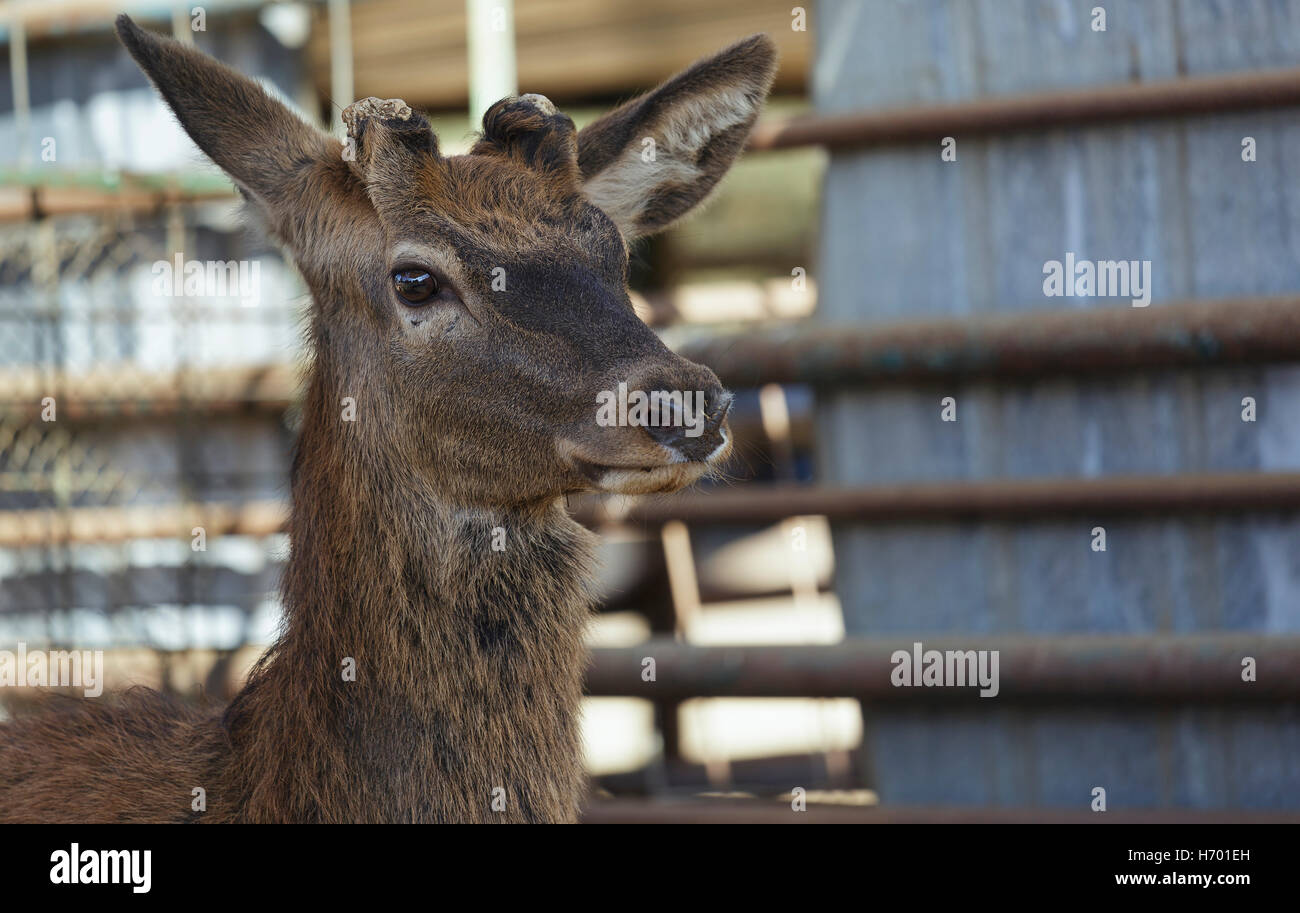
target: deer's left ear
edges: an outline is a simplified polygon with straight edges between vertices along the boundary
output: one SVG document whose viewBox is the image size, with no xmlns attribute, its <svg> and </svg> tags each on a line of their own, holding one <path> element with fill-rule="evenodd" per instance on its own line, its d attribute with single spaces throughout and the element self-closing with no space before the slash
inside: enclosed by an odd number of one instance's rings
<svg viewBox="0 0 1300 913">
<path fill-rule="evenodd" d="M 241 191 L 263 211 L 273 229 L 297 252 L 311 249 L 318 241 L 304 230 L 310 222 L 319 221 L 323 188 L 350 179 L 337 141 L 306 123 L 266 93 L 258 84 L 190 46 L 139 28 L 127 15 L 118 16 L 115 27 L 122 43 L 156 87 L 196 145 L 230 176 Z"/>
<path fill-rule="evenodd" d="M 744 146 L 771 85 L 776 69 L 776 51 L 771 39 L 759 33 L 693 65 L 653 91 L 623 105 L 581 130 L 578 137 L 578 160 L 587 197 L 609 215 L 629 240 L 661 230 L 702 201 L 734 162 Z"/>
</svg>

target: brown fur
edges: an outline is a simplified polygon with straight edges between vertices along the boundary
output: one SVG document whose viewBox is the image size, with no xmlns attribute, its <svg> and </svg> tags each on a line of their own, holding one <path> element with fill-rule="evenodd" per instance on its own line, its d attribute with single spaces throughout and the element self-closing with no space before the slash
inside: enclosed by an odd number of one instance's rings
<svg viewBox="0 0 1300 913">
<path fill-rule="evenodd" d="M 710 371 L 673 355 L 632 313 L 626 292 L 626 242 L 679 216 L 703 199 L 738 153 L 773 76 L 773 48 L 762 35 L 740 43 L 581 132 L 539 96 L 504 100 L 485 115 L 483 136 L 468 156 L 443 158 L 425 119 L 398 102 L 359 101 L 347 114 L 355 155 L 293 116 L 245 78 L 192 49 L 146 33 L 121 16 L 118 34 L 199 146 L 229 174 L 293 256 L 313 295 L 310 372 L 292 482 L 291 557 L 282 586 L 286 628 L 227 709 L 190 710 L 147 691 L 24 718 L 0 727 L 0 819 L 11 821 L 575 821 L 583 790 L 577 726 L 584 659 L 581 634 L 590 609 L 591 536 L 566 515 L 562 496 L 579 490 L 669 491 L 690 483 L 726 455 L 726 394 Z M 690 445 L 646 428 L 597 426 L 594 395 L 624 380 L 637 389 L 704 390 L 710 417 L 705 441 Z M 392 292 L 391 273 L 410 260 L 439 274 L 445 290 L 433 306 L 410 309 Z M 632 156 L 645 136 L 657 137 L 662 168 Z M 206 790 L 206 811 L 191 810 L 194 787 Z M 345 397 L 355 400 L 356 421 L 342 420 Z M 497 787 L 504 789 L 504 811 L 491 808 Z M 347 660 L 355 661 L 356 681 L 342 678 Z M 504 531 L 505 550 L 492 548 L 495 530 Z"/>
</svg>

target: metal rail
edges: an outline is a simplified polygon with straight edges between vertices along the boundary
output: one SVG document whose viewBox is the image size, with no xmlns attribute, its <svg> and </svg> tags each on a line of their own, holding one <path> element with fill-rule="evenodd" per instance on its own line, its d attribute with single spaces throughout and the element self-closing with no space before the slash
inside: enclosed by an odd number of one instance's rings
<svg viewBox="0 0 1300 913">
<path fill-rule="evenodd" d="M 794 325 L 765 331 L 719 336 L 681 346 L 683 356 L 710 366 L 729 387 L 756 387 L 768 383 L 802 383 L 830 387 L 965 377 L 1027 377 L 1170 368 L 1300 361 L 1300 297 L 1278 297 L 1189 302 L 1141 308 L 1131 307 L 1004 314 L 983 318 L 921 321 L 874 327 Z"/>
<path fill-rule="evenodd" d="M 1028 377 L 1131 370 L 1300 361 L 1300 296 L 1183 303 L 1141 308 L 1117 308 L 1004 314 L 981 318 L 920 321 L 873 327 L 827 327 L 801 323 L 770 330 L 716 336 L 686 344 L 680 350 L 686 357 L 709 365 L 731 387 L 755 387 L 772 382 L 834 387 L 961 377 Z M 240 368 L 191 370 L 182 377 L 117 367 L 86 375 L 54 376 L 41 368 L 0 371 L 0 412 L 36 415 L 52 383 L 58 385 L 61 417 L 171 414 L 181 407 L 211 411 L 282 411 L 294 400 L 295 366 L 288 364 L 266 364 Z"/>
<path fill-rule="evenodd" d="M 194 528 L 201 527 L 209 538 L 221 535 L 269 536 L 285 530 L 289 506 L 283 501 L 263 500 L 243 503 L 168 504 L 113 507 L 0 511 L 0 547 L 44 546 L 77 543 L 114 543 L 140 539 L 190 539 Z"/>
<path fill-rule="evenodd" d="M 1178 475 L 937 482 L 855 487 L 785 485 L 763 486 L 753 484 L 709 492 L 649 498 L 629 504 L 617 500 L 582 504 L 574 512 L 574 517 L 592 527 L 605 523 L 655 526 L 674 520 L 690 523 L 733 524 L 767 523 L 795 516 L 824 515 L 831 519 L 857 523 L 970 519 L 1034 519 L 1074 515 L 1092 517 L 1143 514 L 1300 510 L 1300 473 L 1208 473 Z"/>
<path fill-rule="evenodd" d="M 1085 810 L 1054 808 L 936 807 L 880 806 L 852 807 L 809 803 L 805 812 L 793 812 L 789 801 L 767 801 L 752 799 L 598 799 L 588 802 L 580 821 L 589 824 L 903 824 L 979 823 L 1024 824 L 1036 823 L 1049 824 L 1265 824 L 1300 823 L 1300 812 L 1263 812 L 1250 810 L 1116 809 L 1100 814 Z"/>
<path fill-rule="evenodd" d="M 796 516 L 821 515 L 844 522 L 922 522 L 958 519 L 1042 519 L 1066 516 L 1106 517 L 1118 515 L 1300 510 L 1300 473 L 1209 473 L 1184 475 L 940 482 L 846 488 L 792 485 L 765 486 L 754 484 L 711 492 L 649 498 L 637 501 L 578 501 L 572 510 L 575 519 L 591 527 L 613 524 L 656 526 L 674 519 L 697 524 L 762 524 Z M 0 548 L 73 543 L 109 543 L 138 538 L 189 538 L 194 527 L 203 527 L 209 535 L 267 536 L 283 531 L 289 511 L 286 502 L 262 499 L 241 504 L 211 503 L 0 511 Z"/>
<path fill-rule="evenodd" d="M 158 211 L 170 205 L 201 203 L 219 200 L 237 200 L 235 189 L 228 179 L 201 174 L 161 174 L 151 175 L 47 172 L 41 171 L 0 169 L 0 222 L 26 221 L 52 216 Z"/>
<path fill-rule="evenodd" d="M 966 102 L 825 115 L 808 115 L 774 123 L 759 123 L 748 146 L 753 151 L 816 145 L 834 149 L 937 140 L 946 136 L 967 137 L 1103 123 L 1300 106 L 1300 69 L 1285 69 L 1191 77 L 1166 81 L 1113 85 L 1094 88 L 1034 93 L 998 98 L 982 98 Z"/>
<path fill-rule="evenodd" d="M 855 697 L 874 704 L 936 703 L 997 706 L 1005 702 L 1051 702 L 1096 701 L 1123 706 L 1139 702 L 1300 702 L 1300 636 L 1240 634 L 1174 635 L 955 636 L 947 634 L 850 640 L 841 644 L 725 647 L 690 646 L 668 639 L 655 639 L 634 647 L 597 649 L 587 679 L 587 693 L 596 696 L 634 696 L 654 699 L 704 697 Z M 981 698 L 978 687 L 895 686 L 896 650 L 912 655 L 917 642 L 922 644 L 922 663 L 928 664 L 924 651 L 938 651 L 946 663 L 948 651 L 998 651 L 998 694 Z M 1254 658 L 1257 681 L 1242 681 L 1243 658 Z M 646 657 L 654 658 L 655 681 L 642 679 Z"/>
</svg>

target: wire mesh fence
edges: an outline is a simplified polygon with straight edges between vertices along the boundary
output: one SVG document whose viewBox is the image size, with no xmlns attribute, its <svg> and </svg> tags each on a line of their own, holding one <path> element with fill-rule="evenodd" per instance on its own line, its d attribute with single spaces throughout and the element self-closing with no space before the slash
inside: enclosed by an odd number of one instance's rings
<svg viewBox="0 0 1300 913">
<path fill-rule="evenodd" d="M 167 206 L 153 213 L 109 213 L 50 218 L 0 229 L 0 528 L 0 621 L 8 641 L 226 651 L 266 638 L 255 621 L 260 611 L 274 624 L 273 594 L 285 546 L 273 522 L 254 535 L 212 535 L 200 524 L 186 525 L 185 505 L 239 505 L 283 500 L 290 438 L 293 365 L 298 353 L 298 324 L 306 299 L 292 269 L 244 228 L 230 203 Z M 136 532 L 120 521 L 127 515 L 155 520 Z"/>
</svg>

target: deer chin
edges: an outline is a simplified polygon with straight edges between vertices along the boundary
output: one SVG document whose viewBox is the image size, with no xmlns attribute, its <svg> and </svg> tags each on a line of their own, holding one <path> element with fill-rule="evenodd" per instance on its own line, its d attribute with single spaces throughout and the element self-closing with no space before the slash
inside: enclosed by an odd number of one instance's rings
<svg viewBox="0 0 1300 913">
<path fill-rule="evenodd" d="M 665 493 L 677 491 L 693 483 L 707 473 L 709 464 L 702 462 L 688 462 L 652 467 L 629 468 L 606 466 L 593 466 L 594 473 L 589 475 L 597 491 L 627 495 Z"/>
<path fill-rule="evenodd" d="M 664 459 L 660 462 L 641 465 L 588 455 L 569 441 L 561 448 L 576 470 L 590 483 L 590 487 L 596 491 L 626 495 L 672 493 L 693 484 L 726 459 L 732 448 L 730 436 L 724 432 L 722 443 L 703 460 L 687 460 L 671 449 L 661 447 Z"/>
</svg>

